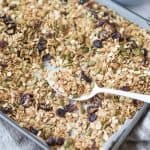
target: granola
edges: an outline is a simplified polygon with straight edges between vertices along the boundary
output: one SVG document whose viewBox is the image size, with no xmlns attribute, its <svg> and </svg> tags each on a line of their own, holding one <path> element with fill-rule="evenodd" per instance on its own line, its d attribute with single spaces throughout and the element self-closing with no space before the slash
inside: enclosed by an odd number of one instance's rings
<svg viewBox="0 0 150 150">
<path fill-rule="evenodd" d="M 56 88 L 61 91 L 67 96 L 70 95 L 75 97 L 90 92 L 93 86 L 93 80 L 100 86 L 133 91 L 148 94 L 150 94 L 150 36 L 149 32 L 142 29 L 124 19 L 111 10 L 106 7 L 89 0 L 55 0 L 51 1 L 43 0 L 21 0 L 19 1 L 11 0 L 0 1 L 0 110 L 7 114 L 12 118 L 18 122 L 18 124 L 34 134 L 46 140 L 47 144 L 54 147 L 54 149 L 102 149 L 102 145 L 106 142 L 111 135 L 117 131 L 126 120 L 133 117 L 135 113 L 144 103 L 123 97 L 121 97 L 105 94 L 98 95 L 86 102 L 75 102 L 59 95 L 48 83 L 46 79 L 49 74 L 52 74 L 52 81 Z M 55 72 L 53 69 L 45 70 L 45 63 L 51 64 L 55 68 L 63 68 Z"/>
</svg>

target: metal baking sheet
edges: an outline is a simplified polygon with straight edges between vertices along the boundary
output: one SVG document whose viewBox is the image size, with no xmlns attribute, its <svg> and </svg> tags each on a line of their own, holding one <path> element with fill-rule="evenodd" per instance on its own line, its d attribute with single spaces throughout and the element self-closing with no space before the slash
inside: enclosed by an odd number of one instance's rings
<svg viewBox="0 0 150 150">
<path fill-rule="evenodd" d="M 132 119 L 125 123 L 121 129 L 111 137 L 110 138 L 104 145 L 103 149 L 106 150 L 118 150 L 118 149 L 135 126 L 137 123 L 145 113 L 146 112 L 149 105 L 148 104 L 144 104 L 143 106 L 136 114 Z M 115 3 L 110 0 L 97 0 L 97 2 L 99 2 L 104 5 L 114 10 L 119 14 L 132 22 L 133 22 L 139 25 L 141 27 L 150 30 L 150 27 L 145 19 L 137 14 L 130 11 L 122 6 Z M 15 122 L 15 121 L 9 118 L 4 114 L 1 111 L 0 113 L 0 118 L 9 124 L 18 131 L 31 140 L 41 147 L 44 150 L 48 150 L 49 148 L 43 140 L 39 138 L 28 132 L 19 126 Z"/>
</svg>

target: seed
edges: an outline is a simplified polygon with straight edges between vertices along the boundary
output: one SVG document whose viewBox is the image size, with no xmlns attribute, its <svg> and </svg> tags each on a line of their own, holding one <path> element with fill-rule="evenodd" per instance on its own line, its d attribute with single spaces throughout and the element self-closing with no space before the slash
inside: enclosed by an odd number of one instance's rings
<svg viewBox="0 0 150 150">
<path fill-rule="evenodd" d="M 56 139 L 53 137 L 49 137 L 46 142 L 49 146 L 55 146 L 56 144 Z"/>
<path fill-rule="evenodd" d="M 60 137 L 58 138 L 56 138 L 56 145 L 63 145 L 65 140 L 63 139 L 65 138 Z"/>
<path fill-rule="evenodd" d="M 90 122 L 94 122 L 97 118 L 96 114 L 95 113 L 91 113 L 89 116 L 89 120 Z"/>
<path fill-rule="evenodd" d="M 45 54 L 44 56 L 43 54 L 42 60 L 43 62 L 50 61 L 53 57 L 49 54 Z"/>
<path fill-rule="evenodd" d="M 121 34 L 118 32 L 113 32 L 111 36 L 113 39 L 117 39 L 121 40 Z"/>
<path fill-rule="evenodd" d="M 41 109 L 47 111 L 51 111 L 53 109 L 50 105 L 42 103 L 40 105 L 39 103 L 38 109 Z"/>
<path fill-rule="evenodd" d="M 104 41 L 108 39 L 110 35 L 110 33 L 108 31 L 104 30 L 101 31 L 101 33 L 100 31 L 98 36 L 101 41 Z"/>
<path fill-rule="evenodd" d="M 94 40 L 93 45 L 95 48 L 102 48 L 102 41 L 100 40 Z"/>
<path fill-rule="evenodd" d="M 3 49 L 7 47 L 8 43 L 7 41 L 1 40 L 0 41 L 0 49 Z"/>
<path fill-rule="evenodd" d="M 129 42 L 132 42 L 130 44 L 131 48 L 136 49 L 134 48 L 138 48 L 138 47 L 135 41 L 133 40 Z"/>
<path fill-rule="evenodd" d="M 30 125 L 29 131 L 33 133 L 35 135 L 37 135 L 38 134 L 38 130 L 37 130 L 31 126 Z"/>
<path fill-rule="evenodd" d="M 44 50 L 46 49 L 47 40 L 42 37 L 41 37 L 38 42 L 37 46 L 37 50 L 38 49 L 40 53 Z"/>
<path fill-rule="evenodd" d="M 82 69 L 81 74 L 81 79 L 85 80 L 86 82 L 91 83 L 92 81 L 92 79 L 86 75 L 84 71 Z"/>
<path fill-rule="evenodd" d="M 56 115 L 60 117 L 65 117 L 66 112 L 65 109 L 59 108 L 56 110 Z"/>
<path fill-rule="evenodd" d="M 30 103 L 32 102 L 33 96 L 32 94 L 28 93 L 24 94 L 22 94 L 20 98 L 20 102 L 23 106 L 28 107 L 29 107 Z"/>
<path fill-rule="evenodd" d="M 65 106 L 64 105 L 64 110 L 67 112 L 72 112 L 77 109 L 77 106 L 74 104 L 69 104 Z"/>
</svg>

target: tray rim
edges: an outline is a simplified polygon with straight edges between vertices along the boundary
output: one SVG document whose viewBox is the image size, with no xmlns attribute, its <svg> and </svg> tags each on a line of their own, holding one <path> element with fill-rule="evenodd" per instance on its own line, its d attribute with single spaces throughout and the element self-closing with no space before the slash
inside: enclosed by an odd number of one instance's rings
<svg viewBox="0 0 150 150">
<path fill-rule="evenodd" d="M 135 13 L 123 6 L 114 2 L 111 0 L 95 0 L 99 3 L 106 6 L 114 11 L 116 11 L 119 15 L 132 22 L 136 24 L 145 29 L 150 30 L 150 26 L 148 25 L 147 20 L 146 20 L 139 15 Z M 146 112 L 149 106 L 149 104 L 145 103 L 144 104 L 138 112 L 137 110 L 137 112 L 130 121 L 130 128 L 126 129 L 128 128 L 124 129 L 124 131 L 119 137 L 118 135 L 117 141 L 118 139 L 117 143 L 116 141 L 114 142 L 112 147 L 104 150 L 117 150 L 124 141 L 129 134 L 130 134 L 132 130 L 138 122 Z M 13 127 L 18 131 L 31 140 L 37 144 L 37 145 L 45 150 L 49 150 L 50 148 L 42 139 L 34 135 L 29 132 L 28 132 L 18 125 L 17 122 L 12 119 L 2 112 L 0 110 L 0 119 L 2 119 L 6 121 L 7 123 Z M 118 11 L 121 10 L 121 13 Z"/>
</svg>

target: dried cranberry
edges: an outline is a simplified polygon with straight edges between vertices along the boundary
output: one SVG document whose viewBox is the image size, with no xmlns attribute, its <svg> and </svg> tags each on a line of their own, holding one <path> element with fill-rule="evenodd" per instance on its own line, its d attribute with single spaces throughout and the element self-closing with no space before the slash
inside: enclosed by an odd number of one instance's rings
<svg viewBox="0 0 150 150">
<path fill-rule="evenodd" d="M 93 42 L 93 46 L 96 48 L 102 48 L 102 41 L 100 40 L 94 40 Z"/>
<path fill-rule="evenodd" d="M 133 99 L 133 103 L 136 107 L 137 106 L 139 101 L 135 99 Z"/>
<path fill-rule="evenodd" d="M 20 57 L 21 55 L 21 51 L 19 50 L 15 53 L 17 53 L 17 57 Z"/>
<path fill-rule="evenodd" d="M 7 41 L 1 40 L 0 41 L 0 49 L 3 49 L 7 47 L 8 43 Z"/>
<path fill-rule="evenodd" d="M 89 120 L 90 122 L 94 122 L 97 118 L 97 117 L 95 113 L 91 113 L 90 115 L 89 113 Z"/>
<path fill-rule="evenodd" d="M 128 86 L 124 86 L 120 88 L 121 90 L 126 91 L 130 91 L 130 87 Z"/>
<path fill-rule="evenodd" d="M 92 81 L 92 79 L 86 75 L 84 71 L 82 69 L 81 74 L 81 79 L 85 80 L 86 82 L 91 83 Z"/>
<path fill-rule="evenodd" d="M 146 57 L 148 56 L 148 50 L 144 48 L 142 49 L 143 53 L 143 56 Z"/>
<path fill-rule="evenodd" d="M 8 67 L 8 65 L 4 63 L 0 62 L 0 66 L 4 69 L 4 68 Z"/>
<path fill-rule="evenodd" d="M 53 57 L 49 54 L 45 54 L 44 56 L 43 54 L 42 60 L 43 62 L 50 61 Z"/>
<path fill-rule="evenodd" d="M 49 146 L 57 146 L 58 145 L 59 146 L 64 144 L 65 139 L 61 137 L 49 137 L 46 142 Z"/>
<path fill-rule="evenodd" d="M 56 145 L 63 145 L 65 140 L 65 139 L 61 137 L 57 137 L 59 138 L 56 138 Z"/>
<path fill-rule="evenodd" d="M 25 93 L 27 94 L 22 94 L 20 98 L 20 102 L 23 106 L 28 107 L 32 101 L 33 97 L 33 95 L 29 93 Z"/>
<path fill-rule="evenodd" d="M 55 146 L 56 144 L 56 139 L 53 137 L 49 137 L 46 142 L 49 146 Z"/>
<path fill-rule="evenodd" d="M 38 42 L 37 47 L 37 48 L 39 51 L 40 52 L 41 52 L 46 49 L 47 40 L 45 38 L 41 37 Z"/>
<path fill-rule="evenodd" d="M 38 130 L 34 128 L 31 126 L 30 125 L 29 131 L 33 133 L 35 135 L 39 134 L 38 133 Z"/>
<path fill-rule="evenodd" d="M 107 19 L 102 19 L 100 20 L 99 20 L 96 26 L 96 27 L 100 27 L 109 22 L 108 21 Z"/>
<path fill-rule="evenodd" d="M 111 36 L 114 40 L 115 39 L 121 40 L 122 38 L 120 33 L 118 32 L 113 32 Z"/>
<path fill-rule="evenodd" d="M 61 108 L 58 108 L 56 111 L 56 115 L 60 117 L 65 117 L 66 113 L 66 110 Z"/>
<path fill-rule="evenodd" d="M 64 105 L 64 110 L 67 112 L 72 112 L 76 110 L 77 108 L 78 107 L 74 104 L 69 104 L 65 106 Z"/>
</svg>

